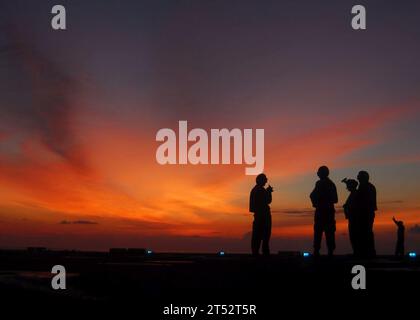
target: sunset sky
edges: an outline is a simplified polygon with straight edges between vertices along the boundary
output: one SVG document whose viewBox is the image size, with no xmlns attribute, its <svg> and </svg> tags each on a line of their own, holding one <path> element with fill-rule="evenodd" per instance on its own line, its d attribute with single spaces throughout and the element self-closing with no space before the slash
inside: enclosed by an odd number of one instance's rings
<svg viewBox="0 0 420 320">
<path fill-rule="evenodd" d="M 353 31 L 350 26 L 352 1 L 224 1 L 220 0 L 98 1 L 59 1 L 67 10 L 67 31 L 53 31 L 50 24 L 52 7 L 57 1 L 10 1 L 0 0 L 0 248 L 43 246 L 60 249 L 106 250 L 110 247 L 147 247 L 159 251 L 217 251 L 244 252 L 249 250 L 252 217 L 248 210 L 248 196 L 256 177 L 244 175 L 244 165 L 159 165 L 156 161 L 156 132 L 162 128 L 177 129 L 179 120 L 187 120 L 190 128 L 265 128 L 265 171 L 274 190 L 272 250 L 311 250 L 313 213 L 308 196 L 316 180 L 316 170 L 321 165 L 328 165 L 339 192 L 337 240 L 339 253 L 350 252 L 346 222 L 340 209 L 347 196 L 342 177 L 356 177 L 358 170 L 368 170 L 378 191 L 379 209 L 375 226 L 379 253 L 393 252 L 397 229 L 391 220 L 393 214 L 407 225 L 407 249 L 420 250 L 420 25 L 420 1 L 357 1 L 367 8 L 367 31 Z"/>
</svg>

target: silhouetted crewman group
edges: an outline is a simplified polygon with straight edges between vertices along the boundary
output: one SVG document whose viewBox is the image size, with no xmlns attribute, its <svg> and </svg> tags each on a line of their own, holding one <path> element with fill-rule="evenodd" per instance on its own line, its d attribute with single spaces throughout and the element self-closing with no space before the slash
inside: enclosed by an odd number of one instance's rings
<svg viewBox="0 0 420 320">
<path fill-rule="evenodd" d="M 354 255 L 364 257 L 372 257 L 376 255 L 373 227 L 375 216 L 375 211 L 377 210 L 376 189 L 369 181 L 369 174 L 365 171 L 360 171 L 357 177 L 358 181 L 346 178 L 341 181 L 346 184 L 347 189 L 350 193 L 347 200 L 343 206 L 346 219 L 348 219 L 350 241 L 353 249 Z"/>
<path fill-rule="evenodd" d="M 354 255 L 362 257 L 374 257 L 376 254 L 373 228 L 377 206 L 377 196 L 375 186 L 369 182 L 369 174 L 365 171 L 360 171 L 356 180 L 346 178 L 342 180 L 350 193 L 343 206 L 345 216 L 348 221 L 349 236 Z M 314 256 L 319 256 L 321 247 L 322 235 L 325 234 L 328 255 L 332 256 L 336 247 L 335 238 L 336 225 L 335 214 L 335 205 L 338 201 L 337 190 L 335 184 L 329 177 L 330 172 L 327 166 L 321 166 L 317 172 L 319 179 L 310 195 L 310 199 L 315 210 L 314 219 Z M 259 174 L 256 179 L 256 184 L 250 193 L 250 212 L 254 212 L 254 219 L 252 233 L 252 255 L 258 255 L 262 242 L 262 250 L 264 255 L 270 255 L 269 244 L 272 224 L 270 206 L 273 190 L 271 186 L 265 187 L 268 180 L 264 174 Z M 398 238 L 396 250 L 396 255 L 404 255 L 404 227 L 403 222 L 394 220 L 398 227 Z"/>
<path fill-rule="evenodd" d="M 347 188 L 350 193 L 346 201 L 343 206 L 346 219 L 348 219 L 349 238 L 353 249 L 354 255 L 362 257 L 374 257 L 376 254 L 373 227 L 375 216 L 375 211 L 377 210 L 376 189 L 374 185 L 369 182 L 369 174 L 365 171 L 360 171 L 357 177 L 358 181 L 346 178 L 341 181 L 346 184 Z M 319 255 L 320 246 L 323 232 L 325 232 L 328 251 L 329 256 L 333 255 L 335 248 L 335 213 L 334 204 L 338 202 L 337 193 L 335 185 L 329 178 L 329 169 L 325 166 L 321 166 L 318 171 L 319 180 L 310 196 L 315 212 L 314 235 L 314 256 Z"/>
</svg>

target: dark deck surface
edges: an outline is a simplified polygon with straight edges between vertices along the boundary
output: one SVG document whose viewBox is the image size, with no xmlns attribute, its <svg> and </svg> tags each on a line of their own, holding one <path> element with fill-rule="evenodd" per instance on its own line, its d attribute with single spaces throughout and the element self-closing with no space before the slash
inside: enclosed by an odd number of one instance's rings
<svg viewBox="0 0 420 320">
<path fill-rule="evenodd" d="M 389 256 L 382 256 L 369 260 L 360 260 L 347 256 L 337 256 L 332 259 L 325 257 L 319 259 L 288 256 L 273 255 L 269 258 L 253 258 L 247 255 L 230 255 L 190 254 L 114 255 L 90 252 L 53 252 L 31 253 L 24 251 L 0 251 L 0 289 L 2 301 L 27 305 L 54 305 L 73 310 L 89 308 L 103 311 L 111 308 L 135 309 L 141 314 L 148 315 L 147 319 L 188 319 L 188 316 L 167 317 L 162 315 L 163 308 L 168 305 L 194 305 L 205 306 L 209 304 L 256 304 L 258 309 L 258 319 L 270 319 L 273 315 L 282 314 L 284 308 L 309 316 L 326 314 L 330 305 L 344 309 L 346 314 L 357 313 L 363 308 L 386 308 L 390 302 L 390 312 L 395 309 L 397 302 L 408 308 L 411 298 L 418 300 L 420 296 L 420 262 L 418 258 L 398 260 Z M 55 265 L 64 265 L 67 272 L 67 290 L 56 291 L 51 288 L 51 268 Z M 351 283 L 353 276 L 351 270 L 354 265 L 362 265 L 366 268 L 367 290 L 352 290 Z M 253 319 L 249 316 L 230 316 L 230 319 Z M 200 315 L 194 319 L 212 319 L 216 317 Z M 380 305 L 372 302 L 377 297 Z"/>
</svg>

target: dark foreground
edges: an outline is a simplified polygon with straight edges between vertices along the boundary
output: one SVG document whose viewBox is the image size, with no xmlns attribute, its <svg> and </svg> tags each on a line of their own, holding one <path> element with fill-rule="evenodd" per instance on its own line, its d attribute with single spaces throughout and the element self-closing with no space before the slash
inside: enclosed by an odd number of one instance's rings
<svg viewBox="0 0 420 320">
<path fill-rule="evenodd" d="M 256 259 L 246 255 L 175 254 L 127 255 L 111 255 L 107 253 L 0 251 L 0 286 L 1 302 L 3 306 L 23 306 L 32 312 L 42 310 L 45 316 L 51 306 L 66 313 L 92 310 L 95 314 L 117 312 L 122 319 L 129 318 L 121 315 L 127 312 L 139 319 L 255 319 L 276 319 L 290 312 L 300 317 L 335 318 L 339 315 L 356 317 L 385 311 L 389 315 L 401 316 L 403 311 L 412 309 L 416 313 L 418 302 L 412 307 L 411 301 L 418 301 L 420 294 L 420 262 L 418 258 L 406 258 L 400 261 L 386 255 L 370 260 L 358 260 L 348 256 L 337 256 L 333 259 L 274 255 L 269 258 Z M 210 305 L 256 305 L 257 315 L 225 315 L 207 314 Z M 56 290 L 51 289 L 51 270 L 54 265 L 63 265 L 67 272 L 67 290 Z M 366 269 L 367 290 L 354 290 L 350 284 L 354 275 L 350 272 L 354 265 L 363 265 Z M 203 311 L 194 315 L 164 315 L 162 311 L 171 306 L 196 306 Z"/>
</svg>

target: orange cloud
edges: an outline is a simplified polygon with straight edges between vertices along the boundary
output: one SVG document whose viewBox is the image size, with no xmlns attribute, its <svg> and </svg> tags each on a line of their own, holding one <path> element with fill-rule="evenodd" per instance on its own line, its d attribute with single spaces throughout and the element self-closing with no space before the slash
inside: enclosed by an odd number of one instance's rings
<svg viewBox="0 0 420 320">
<path fill-rule="evenodd" d="M 72 134 L 78 134 L 80 143 L 71 150 L 79 158 L 83 158 L 84 166 L 77 166 L 47 146 L 40 135 L 33 135 L 21 144 L 21 156 L 18 160 L 4 155 L 0 158 L 1 203 L 13 207 L 19 204 L 19 209 L 12 210 L 13 214 L 2 215 L 17 232 L 53 235 L 64 233 L 68 235 L 81 234 L 95 234 L 105 240 L 107 235 L 114 239 L 119 235 L 130 234 L 134 235 L 192 237 L 197 235 L 209 237 L 233 237 L 239 239 L 249 230 L 252 217 L 247 211 L 248 192 L 255 178 L 245 176 L 241 166 L 159 166 L 155 160 L 156 144 L 153 133 L 140 128 L 122 127 L 111 119 L 97 118 L 94 125 L 79 126 Z M 383 137 L 382 129 L 389 123 L 398 120 L 406 114 L 404 110 L 385 109 L 360 117 L 355 116 L 350 119 L 321 127 L 315 127 L 292 134 L 282 136 L 273 134 L 275 128 L 266 128 L 266 168 L 272 178 L 291 179 L 297 175 L 313 171 L 315 167 L 328 159 L 335 166 L 345 165 L 344 157 L 355 151 L 380 142 Z M 273 214 L 273 235 L 279 237 L 310 237 L 312 230 L 312 216 L 298 218 L 283 214 Z M 63 221 L 96 221 L 95 229 L 82 224 L 59 224 Z M 36 217 L 36 224 L 18 220 Z M 339 227 L 345 231 L 345 221 L 339 221 Z M 384 218 L 378 217 L 378 227 Z M 302 199 L 303 208 L 307 199 Z M 412 223 L 417 219 L 412 216 Z"/>
<path fill-rule="evenodd" d="M 276 138 L 270 137 L 273 142 L 268 141 L 266 149 L 267 168 L 279 176 L 283 177 L 303 173 L 311 172 L 317 166 L 328 162 L 336 167 L 345 162 L 343 158 L 353 152 L 383 141 L 383 138 L 381 130 L 388 124 L 396 121 L 409 114 L 413 111 L 412 107 L 394 107 L 371 111 L 366 115 L 354 115 L 343 121 L 339 119 L 331 119 L 332 124 L 322 126 L 307 130 L 303 127 L 296 135 L 287 135 Z"/>
</svg>

